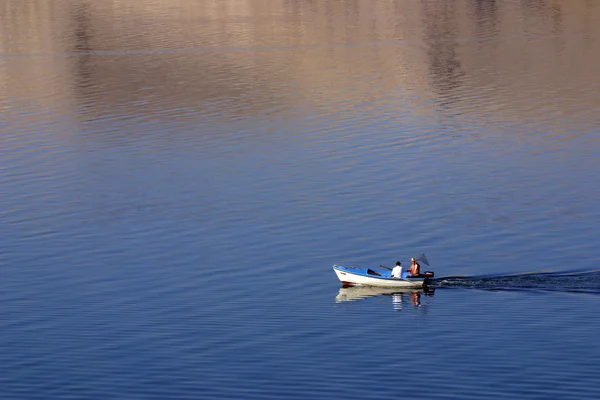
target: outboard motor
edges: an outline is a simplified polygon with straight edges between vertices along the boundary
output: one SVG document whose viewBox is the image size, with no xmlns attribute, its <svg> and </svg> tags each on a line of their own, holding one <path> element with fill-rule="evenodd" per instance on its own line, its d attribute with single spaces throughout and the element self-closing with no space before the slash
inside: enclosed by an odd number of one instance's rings
<svg viewBox="0 0 600 400">
<path fill-rule="evenodd" d="M 424 285 L 425 285 L 429 284 L 431 280 L 432 280 L 434 276 L 434 272 L 432 271 L 425 271 L 423 275 L 425 276 Z"/>
</svg>

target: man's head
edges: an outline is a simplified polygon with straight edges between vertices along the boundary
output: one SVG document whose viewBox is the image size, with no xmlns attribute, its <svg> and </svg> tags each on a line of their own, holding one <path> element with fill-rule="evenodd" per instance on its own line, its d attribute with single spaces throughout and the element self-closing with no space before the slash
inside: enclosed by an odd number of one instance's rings
<svg viewBox="0 0 600 400">
<path fill-rule="evenodd" d="M 401 266 L 401 262 L 399 261 L 397 261 L 396 264 L 396 266 Z"/>
</svg>

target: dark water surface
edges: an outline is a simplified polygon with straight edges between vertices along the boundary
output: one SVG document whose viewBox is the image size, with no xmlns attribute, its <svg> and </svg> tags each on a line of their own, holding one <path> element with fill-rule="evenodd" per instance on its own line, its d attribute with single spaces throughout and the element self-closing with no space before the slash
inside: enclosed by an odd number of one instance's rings
<svg viewBox="0 0 600 400">
<path fill-rule="evenodd" d="M 0 10 L 0 399 L 292 399 L 323 398 L 596 399 L 600 397 L 600 206 L 600 67 L 600 2 L 583 0 L 231 1 L 4 0 Z M 330 265 L 387 266 L 424 251 L 439 278 L 429 292 L 394 292 L 362 288 L 341 288 Z"/>
</svg>

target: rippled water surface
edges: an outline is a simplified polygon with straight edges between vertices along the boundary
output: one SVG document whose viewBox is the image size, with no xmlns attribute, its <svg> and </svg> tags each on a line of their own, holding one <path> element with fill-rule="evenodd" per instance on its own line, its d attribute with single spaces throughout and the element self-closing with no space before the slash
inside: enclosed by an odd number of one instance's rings
<svg viewBox="0 0 600 400">
<path fill-rule="evenodd" d="M 600 2 L 579 0 L 268 1 L 264 0 L 144 1 L 90 0 L 4 0 L 0 8 L 0 399 L 283 399 L 331 398 L 592 399 L 600 398 L 600 272 L 600 184 Z M 333 264 L 373 266 L 403 261 L 425 252 L 438 279 L 426 292 L 341 287 L 331 268 Z"/>
</svg>

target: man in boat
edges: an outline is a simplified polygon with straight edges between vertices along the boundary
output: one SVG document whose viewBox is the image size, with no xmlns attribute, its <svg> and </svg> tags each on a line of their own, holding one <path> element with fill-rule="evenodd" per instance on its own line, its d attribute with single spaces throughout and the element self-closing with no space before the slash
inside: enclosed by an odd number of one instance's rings
<svg viewBox="0 0 600 400">
<path fill-rule="evenodd" d="M 396 265 L 392 270 L 391 277 L 400 279 L 402 275 L 402 269 L 401 264 L 398 260 L 396 263 Z"/>
<path fill-rule="evenodd" d="M 414 259 L 416 258 L 411 258 L 411 265 L 409 271 L 409 272 L 411 276 L 416 276 L 420 275 L 420 266 L 416 260 Z"/>
</svg>

